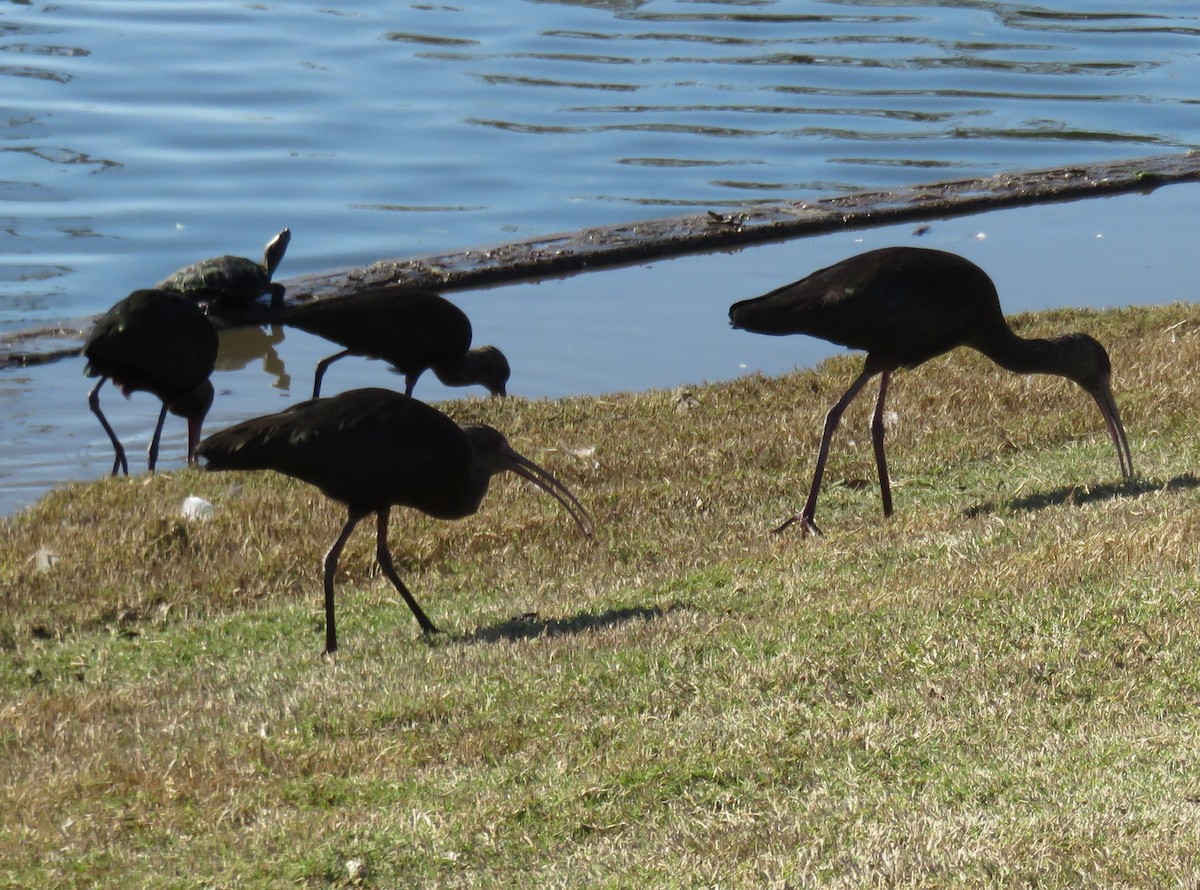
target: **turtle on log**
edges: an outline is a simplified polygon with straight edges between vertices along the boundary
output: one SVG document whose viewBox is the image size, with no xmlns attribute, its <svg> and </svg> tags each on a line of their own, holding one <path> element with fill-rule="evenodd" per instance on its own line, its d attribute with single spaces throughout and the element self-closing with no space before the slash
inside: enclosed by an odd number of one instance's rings
<svg viewBox="0 0 1200 890">
<path fill-rule="evenodd" d="M 283 285 L 272 282 L 272 276 L 284 256 L 291 237 L 290 229 L 285 228 L 266 244 L 261 263 L 245 257 L 226 255 L 208 258 L 179 269 L 156 285 L 156 289 L 173 291 L 201 303 L 231 306 L 250 303 L 266 292 L 271 294 L 271 307 L 276 308 L 282 305 L 285 289 Z"/>
</svg>

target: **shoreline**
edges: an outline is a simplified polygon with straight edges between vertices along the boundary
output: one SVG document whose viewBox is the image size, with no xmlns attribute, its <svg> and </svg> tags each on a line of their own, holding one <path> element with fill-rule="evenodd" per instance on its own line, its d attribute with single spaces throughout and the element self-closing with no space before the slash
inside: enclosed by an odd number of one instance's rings
<svg viewBox="0 0 1200 890">
<path fill-rule="evenodd" d="M 836 231 L 949 218 L 993 210 L 1116 195 L 1200 180 L 1200 149 L 1181 153 L 1143 157 L 1114 162 L 1017 171 L 981 178 L 939 181 L 892 191 L 865 190 L 809 202 L 774 202 L 731 213 L 695 214 L 593 228 L 505 244 L 402 260 L 379 260 L 368 267 L 278 280 L 287 288 L 286 304 L 316 299 L 345 299 L 361 294 L 381 293 L 399 296 L 419 289 L 445 292 L 575 274 L 651 260 L 820 235 Z M 95 319 L 85 319 L 0 335 L 0 371 L 56 361 L 74 356 Z M 214 320 L 219 329 L 280 323 L 282 312 L 260 303 L 221 312 Z M 53 340 L 70 340 L 71 347 L 52 347 Z"/>
</svg>

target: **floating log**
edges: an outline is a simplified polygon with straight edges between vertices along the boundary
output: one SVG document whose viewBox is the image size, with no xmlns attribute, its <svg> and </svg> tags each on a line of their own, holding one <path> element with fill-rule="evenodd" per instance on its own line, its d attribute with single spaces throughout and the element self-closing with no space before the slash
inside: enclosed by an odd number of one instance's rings
<svg viewBox="0 0 1200 890">
<path fill-rule="evenodd" d="M 382 260 L 364 268 L 284 279 L 288 301 L 347 298 L 368 293 L 403 294 L 419 290 L 450 291 L 584 271 L 725 248 L 903 222 L 946 218 L 1010 207 L 1105 196 L 1132 191 L 1149 191 L 1164 185 L 1200 180 L 1200 150 L 1183 153 L 1104 163 L 998 174 L 988 177 L 937 182 L 886 191 L 863 191 L 811 201 L 779 202 L 736 211 L 704 213 L 587 229 L 497 246 L 403 260 Z M 0 368 L 48 362 L 78 353 L 78 345 L 63 349 L 47 341 L 82 341 L 90 324 L 75 329 L 62 326 L 21 332 L 0 338 Z M 262 303 L 222 312 L 217 323 L 230 327 L 278 322 L 278 311 Z"/>
</svg>

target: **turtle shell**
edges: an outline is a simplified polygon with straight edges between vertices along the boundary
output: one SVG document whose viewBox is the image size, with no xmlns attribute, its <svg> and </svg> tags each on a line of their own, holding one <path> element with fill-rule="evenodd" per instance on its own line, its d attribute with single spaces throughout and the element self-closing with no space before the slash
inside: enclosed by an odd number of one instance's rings
<svg viewBox="0 0 1200 890">
<path fill-rule="evenodd" d="M 262 261 L 258 262 L 241 256 L 225 255 L 206 259 L 179 269 L 156 285 L 158 289 L 173 291 L 191 299 L 212 304 L 236 305 L 252 302 L 264 293 L 271 293 L 273 307 L 281 305 L 284 294 L 284 285 L 272 283 L 271 278 L 286 250 L 291 236 L 290 230 L 285 228 L 266 244 Z"/>
<path fill-rule="evenodd" d="M 188 297 L 223 303 L 240 303 L 252 301 L 269 290 L 270 278 L 261 264 L 244 257 L 226 255 L 203 260 L 180 269 L 159 283 L 156 288 L 174 291 Z"/>
</svg>

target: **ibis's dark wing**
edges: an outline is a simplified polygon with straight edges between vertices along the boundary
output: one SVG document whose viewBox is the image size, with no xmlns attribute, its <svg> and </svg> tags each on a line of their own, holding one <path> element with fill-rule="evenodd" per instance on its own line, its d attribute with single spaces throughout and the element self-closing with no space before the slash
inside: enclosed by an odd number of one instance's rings
<svg viewBox="0 0 1200 890">
<path fill-rule="evenodd" d="M 445 361 L 461 358 L 471 345 L 472 331 L 468 318 L 459 308 L 443 298 L 434 294 L 376 295 L 314 302 L 293 308 L 287 313 L 286 323 L 327 339 L 357 354 L 387 360 L 403 373 L 417 373 Z"/>
<path fill-rule="evenodd" d="M 729 309 L 732 326 L 758 333 L 778 335 L 801 333 L 895 359 L 897 365 L 924 361 L 956 346 L 969 343 L 972 334 L 1003 322 L 994 286 L 986 274 L 970 261 L 949 252 L 896 246 L 856 255 L 762 296 L 736 303 Z"/>
<path fill-rule="evenodd" d="M 453 512 L 456 494 L 469 483 L 471 448 L 463 430 L 439 411 L 419 401 L 386 389 L 358 389 L 328 398 L 305 401 L 279 413 L 252 419 L 211 435 L 198 446 L 197 455 L 213 470 L 273 469 L 315 485 L 327 495 L 363 512 L 394 505 L 410 506 L 438 516 Z"/>
<path fill-rule="evenodd" d="M 96 324 L 85 343 L 83 353 L 90 363 L 86 373 L 92 376 L 110 376 L 129 388 L 151 391 L 166 397 L 187 392 L 208 378 L 214 369 L 218 347 L 218 336 L 205 314 L 193 303 L 169 291 L 138 290 L 114 305 Z"/>
</svg>

